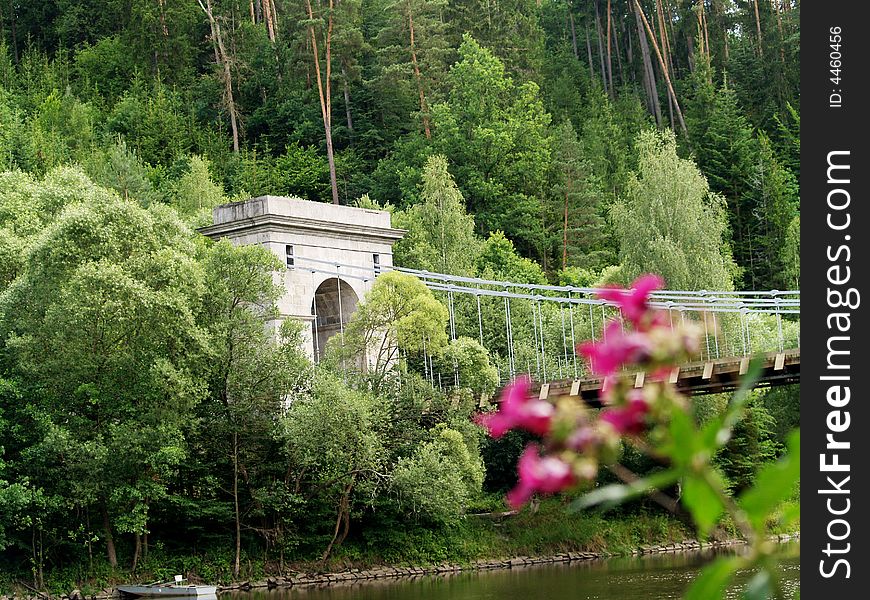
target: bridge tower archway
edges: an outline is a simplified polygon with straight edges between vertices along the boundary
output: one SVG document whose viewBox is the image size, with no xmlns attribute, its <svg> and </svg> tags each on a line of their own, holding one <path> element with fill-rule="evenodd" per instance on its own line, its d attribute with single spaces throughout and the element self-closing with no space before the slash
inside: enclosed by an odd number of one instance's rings
<svg viewBox="0 0 870 600">
<path fill-rule="evenodd" d="M 371 288 L 378 273 L 392 267 L 392 245 L 403 237 L 405 231 L 392 228 L 389 212 L 307 201 L 292 197 L 263 196 L 243 201 L 218 206 L 213 209 L 213 224 L 198 231 L 213 239 L 227 238 L 236 244 L 259 244 L 271 250 L 288 268 L 274 274 L 275 281 L 286 290 L 278 302 L 279 317 L 271 324 L 276 328 L 287 318 L 303 321 L 302 348 L 313 361 L 322 358 L 325 342 L 349 322 L 359 302 Z M 314 314 L 325 319 L 319 324 Z"/>
<path fill-rule="evenodd" d="M 310 334 L 313 341 L 313 357 L 316 363 L 323 357 L 328 340 L 335 335 L 343 332 L 356 310 L 359 299 L 351 284 L 334 276 L 323 281 L 316 289 L 311 304 L 311 330 Z"/>
</svg>

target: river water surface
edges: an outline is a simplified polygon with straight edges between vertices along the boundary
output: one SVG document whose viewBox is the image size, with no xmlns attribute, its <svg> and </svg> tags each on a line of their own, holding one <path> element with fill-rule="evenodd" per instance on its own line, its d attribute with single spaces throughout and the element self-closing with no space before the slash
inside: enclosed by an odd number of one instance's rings
<svg viewBox="0 0 870 600">
<path fill-rule="evenodd" d="M 241 592 L 232 595 L 233 600 L 479 600 L 615 600 L 634 599 L 653 600 L 678 599 L 697 575 L 703 565 L 716 556 L 710 552 L 647 555 L 640 557 L 622 557 L 603 560 L 530 566 L 518 569 L 464 572 L 447 576 L 426 576 L 410 579 L 391 579 L 318 587 L 300 587 L 268 591 Z M 781 565 L 781 579 L 788 599 L 799 589 L 799 543 L 783 544 L 783 559 Z M 739 598 L 742 587 L 751 576 L 752 572 L 740 572 L 727 598 Z"/>
</svg>

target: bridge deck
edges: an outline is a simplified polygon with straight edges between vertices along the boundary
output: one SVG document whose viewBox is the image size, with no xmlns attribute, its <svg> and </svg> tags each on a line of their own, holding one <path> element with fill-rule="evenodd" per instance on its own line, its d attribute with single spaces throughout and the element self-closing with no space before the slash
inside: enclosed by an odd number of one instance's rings
<svg viewBox="0 0 870 600">
<path fill-rule="evenodd" d="M 690 395 L 698 395 L 732 391 L 738 388 L 741 380 L 749 365 L 749 357 L 729 357 L 705 361 L 689 363 L 682 365 L 671 373 L 670 380 L 683 393 Z M 762 372 L 755 387 L 800 383 L 800 349 L 790 349 L 783 352 L 773 352 L 764 354 Z M 601 406 L 600 395 L 603 378 L 597 377 L 555 380 L 548 383 L 533 383 L 532 392 L 542 398 L 559 395 L 578 395 L 591 406 Z M 627 373 L 622 376 L 634 381 L 635 387 L 640 387 L 644 384 L 645 373 Z"/>
</svg>

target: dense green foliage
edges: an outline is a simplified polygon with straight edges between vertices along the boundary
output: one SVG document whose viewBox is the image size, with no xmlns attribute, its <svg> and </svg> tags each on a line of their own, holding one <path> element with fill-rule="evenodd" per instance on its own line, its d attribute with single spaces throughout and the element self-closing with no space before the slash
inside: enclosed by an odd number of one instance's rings
<svg viewBox="0 0 870 600">
<path fill-rule="evenodd" d="M 42 175 L 59 165 L 79 162 L 96 182 L 142 202 L 175 203 L 186 217 L 212 205 L 221 187 L 230 197 L 266 194 L 295 194 L 315 201 L 332 199 L 331 163 L 335 171 L 335 193 L 343 204 L 367 194 L 378 203 L 415 211 L 433 202 L 445 210 L 460 197 L 482 237 L 502 230 L 522 255 L 537 260 L 553 282 L 569 267 L 599 270 L 616 263 L 625 237 L 609 221 L 610 207 L 630 195 L 642 152 L 636 137 L 650 126 L 675 130 L 679 156 L 696 162 L 712 193 L 723 199 L 728 227 L 721 239 L 739 269 L 730 271 L 736 288 L 789 288 L 796 280 L 793 242 L 798 212 L 799 99 L 798 86 L 799 3 L 759 4 L 727 0 L 642 2 L 643 19 L 632 2 L 583 2 L 514 0 L 494 6 L 475 0 L 373 0 L 311 5 L 281 1 L 178 0 L 86 3 L 52 0 L 38 9 L 13 1 L 0 17 L 0 165 Z M 441 270 L 468 271 L 468 262 L 441 254 Z M 432 254 L 412 258 L 418 264 L 432 263 Z M 208 190 L 207 173 L 218 186 Z"/>
<path fill-rule="evenodd" d="M 320 366 L 311 365 L 298 351 L 299 329 L 289 322 L 273 333 L 278 262 L 265 250 L 204 241 L 192 228 L 208 222 L 214 205 L 265 193 L 386 208 L 408 236 L 395 247 L 396 262 L 411 267 L 518 282 L 582 285 L 626 281 L 642 270 L 658 270 L 673 288 L 795 289 L 799 280 L 799 2 L 753 3 L 732 0 L 579 2 L 570 0 L 344 0 L 338 3 L 277 0 L 49 0 L 0 6 L 0 542 L 2 571 L 42 588 L 47 569 L 76 581 L 121 568 L 154 568 L 154 560 L 201 553 L 212 558 L 172 566 L 225 580 L 258 564 L 378 549 L 385 560 L 442 560 L 445 553 L 408 550 L 470 527 L 462 515 L 489 491 L 509 488 L 521 444 L 511 437 L 483 442 L 469 415 L 506 374 L 508 343 L 503 328 L 486 326 L 505 317 L 500 298 L 482 298 L 480 330 L 471 297 L 456 298 L 455 336 L 449 336 L 445 300 L 410 277 L 383 277 Z M 744 488 L 763 459 L 777 455 L 798 415 L 794 390 L 774 390 L 753 402 L 749 419 L 720 458 L 733 487 Z M 538 355 L 529 305 L 516 305 L 515 364 L 533 366 Z M 560 309 L 545 305 L 538 316 L 549 344 L 560 337 Z M 750 332 L 756 348 L 776 325 L 759 319 Z M 359 353 L 380 346 L 372 368 L 357 372 Z M 593 323 L 577 322 L 577 340 L 593 336 Z M 489 541 L 500 551 L 532 551 L 524 547 Z M 443 391 L 440 376 L 462 385 Z M 552 374 L 570 364 L 543 364 Z"/>
</svg>

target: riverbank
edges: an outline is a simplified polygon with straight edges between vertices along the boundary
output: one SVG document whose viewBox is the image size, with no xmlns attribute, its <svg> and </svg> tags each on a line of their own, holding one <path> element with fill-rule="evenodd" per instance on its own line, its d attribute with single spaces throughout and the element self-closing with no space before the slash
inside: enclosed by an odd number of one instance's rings
<svg viewBox="0 0 870 600">
<path fill-rule="evenodd" d="M 246 557 L 241 578 L 234 579 L 225 552 L 203 553 L 195 556 L 153 552 L 146 564 L 136 575 L 118 570 L 96 577 L 71 580 L 52 573 L 47 574 L 47 593 L 40 596 L 20 585 L 0 590 L 17 599 L 44 600 L 49 597 L 71 600 L 103 599 L 109 597 L 114 587 L 122 583 L 159 579 L 168 572 L 183 573 L 192 580 L 216 584 L 223 590 L 288 587 L 430 575 L 477 570 L 515 568 L 535 564 L 595 560 L 608 557 L 638 554 L 691 551 L 699 548 L 735 545 L 734 532 L 725 526 L 714 540 L 698 542 L 682 523 L 666 515 L 646 512 L 578 513 L 566 512 L 564 503 L 554 498 L 541 503 L 537 511 L 470 515 L 454 527 L 436 530 L 419 527 L 362 532 L 358 537 L 349 538 L 326 564 L 313 558 L 283 562 Z M 778 540 L 791 539 L 792 532 L 774 531 Z M 146 565 L 159 565 L 160 573 Z"/>
<path fill-rule="evenodd" d="M 520 556 L 495 560 L 491 559 L 478 560 L 468 564 L 446 564 L 429 567 L 386 567 L 366 570 L 352 569 L 340 572 L 318 573 L 298 573 L 285 577 L 270 577 L 265 580 L 256 582 L 244 582 L 220 587 L 219 591 L 264 589 L 271 589 L 304 586 L 317 586 L 359 582 L 382 579 L 439 575 L 470 571 L 520 568 L 533 565 L 600 560 L 617 556 L 674 553 L 743 545 L 746 541 L 737 539 L 708 542 L 703 542 L 693 539 L 664 545 L 646 546 L 632 550 L 625 554 L 582 552 L 569 552 L 548 556 Z M 770 537 L 771 541 L 782 543 L 799 539 L 799 533 L 774 535 Z"/>
</svg>

